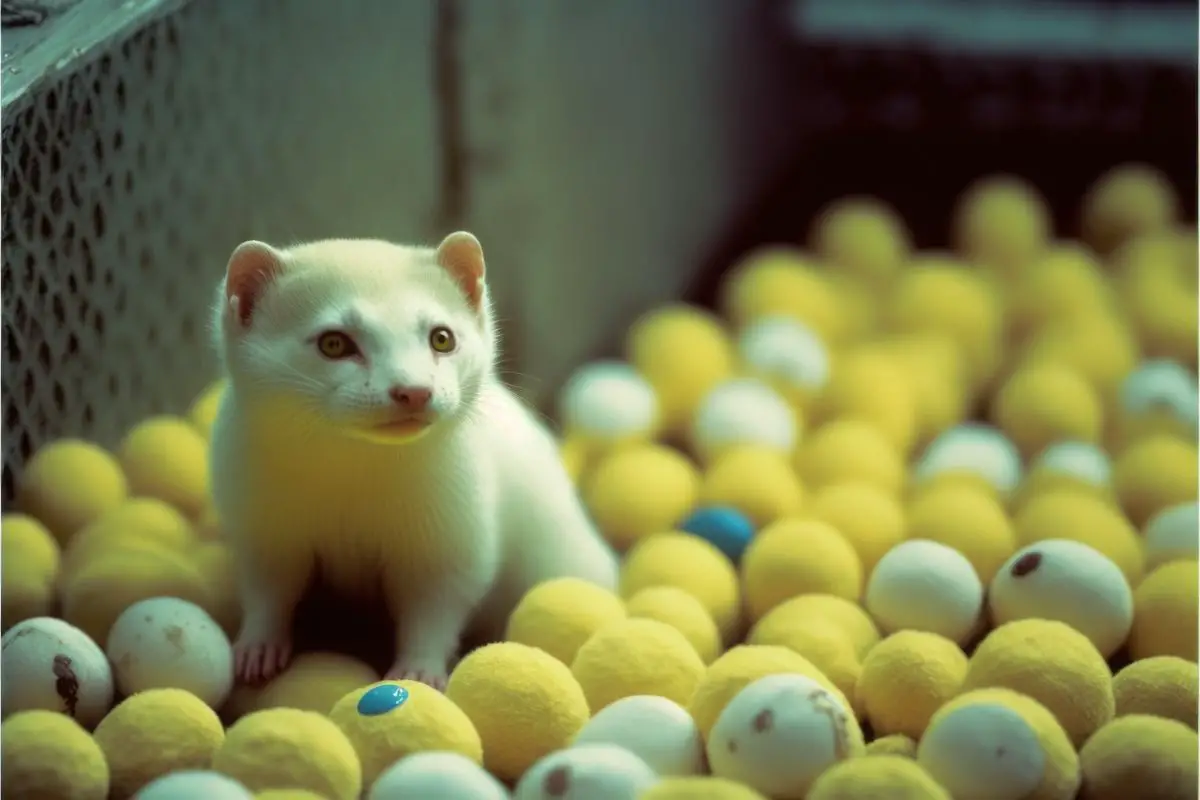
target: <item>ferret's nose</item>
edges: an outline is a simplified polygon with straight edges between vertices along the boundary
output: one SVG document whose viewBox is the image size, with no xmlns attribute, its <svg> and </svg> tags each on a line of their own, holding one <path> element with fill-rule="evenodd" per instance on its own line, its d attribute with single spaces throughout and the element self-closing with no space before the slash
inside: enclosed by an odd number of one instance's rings
<svg viewBox="0 0 1200 800">
<path fill-rule="evenodd" d="M 413 412 L 420 412 L 425 410 L 431 398 L 431 390 L 423 387 L 403 386 L 398 385 L 389 389 L 389 395 L 394 402 L 406 411 Z"/>
</svg>

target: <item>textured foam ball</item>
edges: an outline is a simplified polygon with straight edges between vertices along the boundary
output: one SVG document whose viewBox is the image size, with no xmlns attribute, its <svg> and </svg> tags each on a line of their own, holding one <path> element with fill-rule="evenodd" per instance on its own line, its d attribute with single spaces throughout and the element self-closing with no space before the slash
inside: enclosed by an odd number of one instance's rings
<svg viewBox="0 0 1200 800">
<path fill-rule="evenodd" d="M 831 421 L 811 433 L 797 450 L 796 465 L 802 481 L 808 488 L 819 489 L 829 485 L 854 481 L 866 482 L 897 495 L 905 483 L 905 467 L 902 456 L 874 426 L 861 420 L 846 418 Z"/>
<path fill-rule="evenodd" d="M 751 524 L 757 529 L 780 518 L 798 513 L 803 504 L 804 492 L 788 455 L 760 445 L 742 445 L 726 451 L 712 462 L 705 473 L 700 488 L 700 502 L 706 505 L 732 507 L 748 517 Z M 732 557 L 736 562 L 740 556 L 740 551 Z M 686 523 L 680 526 L 689 531 Z"/>
<path fill-rule="evenodd" d="M 1198 566 L 1196 560 L 1179 560 L 1164 564 L 1148 575 L 1134 591 L 1134 620 L 1129 641 L 1130 654 L 1135 660 L 1163 655 L 1172 655 L 1193 661 L 1197 661 L 1198 601 Z"/>
<path fill-rule="evenodd" d="M 577 369 L 558 392 L 558 420 L 569 434 L 604 443 L 616 443 L 646 439 L 654 435 L 658 422 L 658 400 L 649 382 L 627 363 L 609 360 L 589 363 Z"/>
<path fill-rule="evenodd" d="M 876 286 L 886 285 L 892 281 L 911 250 L 911 243 L 903 222 L 895 211 L 879 200 L 867 197 L 846 197 L 832 202 L 822 208 L 812 226 L 809 237 L 814 251 L 832 268 Z"/>
<path fill-rule="evenodd" d="M 1112 656 L 1127 640 L 1133 621 L 1133 594 L 1121 570 L 1109 559 L 1091 547 L 1071 540 L 1045 540 L 1021 549 L 1004 564 L 991 583 L 988 600 L 993 622 L 1000 625 L 1022 619 L 1040 618 L 1063 622 L 1086 636 L 1105 658 Z"/>
<path fill-rule="evenodd" d="M 963 421 L 967 415 L 967 390 L 962 352 L 950 338 L 938 332 L 919 332 L 907 334 L 893 334 L 878 344 L 892 356 L 906 373 L 913 388 L 916 411 L 917 445 L 924 446 L 940 433 Z"/>
<path fill-rule="evenodd" d="M 707 745 L 708 760 L 714 775 L 742 782 L 769 796 L 783 800 L 803 800 L 814 780 L 832 765 L 864 754 L 864 743 L 862 733 L 844 699 L 836 696 L 811 678 L 798 674 L 779 674 L 761 678 L 743 688 L 725 706 L 709 734 Z"/>
<path fill-rule="evenodd" d="M 377 682 L 380 676 L 373 668 L 357 659 L 340 653 L 318 652 L 298 653 L 285 670 L 266 684 L 254 686 L 239 683 L 223 711 L 236 719 L 254 711 L 285 707 L 315 712 L 326 715 L 341 698 L 352 691 Z"/>
<path fill-rule="evenodd" d="M 76 534 L 65 551 L 62 566 L 61 577 L 64 582 L 68 581 L 84 566 L 126 544 L 154 545 L 153 549 L 164 549 L 182 552 L 194 546 L 196 539 L 192 526 L 182 513 L 164 501 L 153 498 L 134 497 L 127 500 L 99 517 Z"/>
<path fill-rule="evenodd" d="M 104 754 L 94 740 L 78 723 L 61 713 L 45 710 L 30 710 L 14 714 L 6 719 L 0 727 L 0 770 L 3 774 L 4 791 L 12 797 L 84 800 L 105 800 L 109 797 L 110 773 Z"/>
<path fill-rule="evenodd" d="M 219 772 L 227 771 L 214 765 L 214 755 L 222 745 L 226 734 L 215 712 L 196 696 L 179 689 L 150 689 L 129 697 L 116 706 L 97 726 L 93 736 L 104 754 L 110 769 L 112 797 L 127 799 L 156 778 L 180 770 L 215 768 Z"/>
<path fill-rule="evenodd" d="M 844 417 L 862 420 L 873 425 L 898 452 L 907 453 L 915 443 L 917 418 L 916 397 L 912 383 L 904 372 L 900 362 L 878 348 L 860 347 L 841 354 L 834 362 L 831 378 L 819 401 L 819 411 L 823 419 L 829 420 Z"/>
<path fill-rule="evenodd" d="M 1147 715 L 1131 715 L 1117 719 L 1100 729 L 1079 751 L 1084 781 L 1079 796 L 1079 800 L 1123 800 L 1136 797 L 1160 800 L 1191 800 L 1195 798 L 1200 777 L 1197 765 L 1198 740 L 1196 730 L 1176 721 Z"/>
<path fill-rule="evenodd" d="M 727 331 L 715 316 L 694 306 L 675 304 L 661 307 L 644 314 L 629 328 L 625 342 L 625 358 L 652 386 L 658 399 L 659 419 L 665 430 L 678 432 L 686 427 L 702 397 L 715 385 L 733 374 L 735 365 L 734 348 Z"/>
<path fill-rule="evenodd" d="M 816 617 L 796 620 L 786 628 L 773 624 L 761 631 L 757 625 L 750 631 L 746 640 L 747 644 L 782 646 L 794 651 L 807 659 L 838 688 L 847 699 L 851 699 L 856 713 L 860 711 L 855 695 L 855 688 L 861 674 L 862 668 L 853 641 L 848 633 L 831 620 Z"/>
<path fill-rule="evenodd" d="M 572 747 L 594 744 L 608 744 L 624 747 L 639 757 L 660 776 L 683 776 L 704 774 L 707 769 L 704 759 L 704 744 L 696 725 L 687 711 L 675 702 L 660 696 L 641 695 L 622 698 L 596 713 L 572 740 Z"/>
<path fill-rule="evenodd" d="M 742 783 L 712 776 L 690 776 L 665 778 L 642 794 L 638 800 L 767 800 L 764 796 Z"/>
<path fill-rule="evenodd" d="M 953 221 L 953 235 L 956 247 L 971 262 L 1010 276 L 1023 273 L 1046 247 L 1051 233 L 1051 215 L 1045 201 L 1029 182 L 1014 175 L 994 175 L 977 180 L 966 189 L 956 205 Z"/>
<path fill-rule="evenodd" d="M 151 688 L 179 688 L 194 694 L 213 708 L 219 708 L 231 692 L 233 680 L 233 651 L 227 635 L 205 610 L 192 603 L 172 597 L 157 597 L 133 603 L 117 619 L 107 637 L 106 654 L 114 666 L 114 675 L 118 689 L 126 696 Z"/>
<path fill-rule="evenodd" d="M 719 505 L 709 505 L 698 509 L 680 524 L 680 529 L 710 542 L 732 561 L 738 563 L 746 547 L 755 534 L 756 526 L 750 518 L 737 508 Z M 752 480 L 748 479 L 743 482 L 753 486 Z"/>
<path fill-rule="evenodd" d="M 622 698 L 637 695 L 652 695 L 665 697 L 681 704 L 688 701 L 704 673 L 705 664 L 683 634 L 673 627 L 657 620 L 633 618 L 610 624 L 600 629 L 580 647 L 571 665 L 571 671 L 583 690 L 593 714 Z"/>
<path fill-rule="evenodd" d="M 665 532 L 646 537 L 627 554 L 623 564 L 620 581 L 620 592 L 623 598 L 630 598 L 643 589 L 656 586 L 673 586 L 689 592 L 701 602 L 717 624 L 725 642 L 732 641 L 741 628 L 741 599 L 737 573 L 732 563 L 712 544 L 696 536 L 677 532 Z"/>
<path fill-rule="evenodd" d="M 1044 492 L 1060 490 L 1075 490 L 1108 500 L 1113 500 L 1111 485 L 1111 464 L 1105 451 L 1095 444 L 1075 441 L 1055 442 L 1040 452 L 1033 460 L 1013 504 L 1018 510 L 1030 499 Z"/>
<path fill-rule="evenodd" d="M 835 345 L 843 339 L 846 329 L 846 317 L 836 284 L 801 251 L 787 246 L 773 245 L 756 250 L 743 257 L 727 274 L 720 288 L 718 306 L 735 327 L 742 328 L 764 318 L 784 316 L 800 321 L 812 329 L 828 344 Z"/>
<path fill-rule="evenodd" d="M 385 681 L 350 692 L 335 704 L 329 715 L 353 745 L 361 764 L 363 785 L 371 786 L 388 765 L 412 753 L 427 751 L 448 751 L 458 753 L 482 764 L 482 746 L 479 735 L 466 715 L 440 692 L 417 681 Z"/>
<path fill-rule="evenodd" d="M 188 412 L 188 419 L 204 437 L 210 436 L 212 427 L 217 415 L 228 384 L 227 379 L 220 379 L 212 383 L 201 392 L 194 400 Z"/>
<path fill-rule="evenodd" d="M 932 633 L 917 631 L 901 631 L 886 638 L 872 649 L 864 661 L 855 694 L 864 709 L 873 730 L 877 735 L 903 734 L 919 741 L 935 711 L 959 693 L 968 668 L 968 658 L 955 642 Z"/>
<path fill-rule="evenodd" d="M 271 789 L 260 792 L 254 795 L 255 800 L 325 800 L 324 796 L 304 789 L 286 788 L 288 789 Z"/>
<path fill-rule="evenodd" d="M 494 776 L 507 781 L 517 781 L 533 763 L 547 754 L 565 746 L 589 718 L 588 701 L 579 683 L 565 663 L 538 649 L 510 641 L 484 646 L 466 655 L 453 670 L 446 688 L 446 696 L 464 712 L 474 725 L 483 745 L 484 765 Z"/>
<path fill-rule="evenodd" d="M 1114 167 L 1098 178 L 1084 197 L 1081 215 L 1083 238 L 1100 253 L 1110 253 L 1125 242 L 1137 236 L 1167 229 L 1175 220 L 1178 214 L 1178 199 L 1167 177 L 1154 167 L 1137 162 Z"/>
<path fill-rule="evenodd" d="M 291 789 L 311 791 L 330 800 L 356 800 L 362 788 L 362 769 L 353 746 L 341 729 L 326 716 L 312 712 L 288 708 L 277 708 L 250 713 L 230 726 L 221 745 L 212 760 L 212 769 L 237 779 L 253 791 L 260 792 L 270 789 Z"/>
<path fill-rule="evenodd" d="M 253 800 L 254 796 L 243 785 L 229 777 L 210 770 L 181 770 L 159 777 L 145 786 L 135 795 L 134 800 Z"/>
<path fill-rule="evenodd" d="M 784 316 L 762 318 L 746 326 L 739 332 L 736 343 L 739 361 L 747 373 L 769 384 L 793 405 L 804 408 L 825 388 L 830 376 L 830 354 L 825 344 L 811 328 L 795 319 Z"/>
<path fill-rule="evenodd" d="M 841 762 L 829 768 L 814 782 L 807 796 L 807 800 L 867 800 L 874 798 L 893 800 L 952 800 L 951 795 L 911 758 L 897 755 L 883 755 L 868 759 L 859 759 Z"/>
<path fill-rule="evenodd" d="M 700 475 L 695 465 L 679 452 L 663 445 L 648 444 L 620 449 L 604 458 L 594 466 L 583 485 L 583 498 L 598 526 L 615 546 L 622 548 L 629 547 L 645 536 L 675 527 L 695 507 L 700 485 Z"/>
<path fill-rule="evenodd" d="M 1093 443 L 1099 441 L 1103 424 L 1103 410 L 1100 398 L 1087 381 L 1069 368 L 1053 363 L 1035 363 L 1018 369 L 1008 378 L 992 401 L 991 416 L 996 425 L 1006 433 L 1028 460 L 1054 442 L 1065 439 Z"/>
<path fill-rule="evenodd" d="M 225 632 L 227 636 L 236 636 L 240 629 L 242 617 L 241 599 L 237 584 L 236 557 L 231 547 L 219 541 L 206 541 L 193 548 L 190 552 L 193 562 L 204 580 L 209 596 L 209 602 L 204 608 Z"/>
<path fill-rule="evenodd" d="M 1123 379 L 1138 364 L 1139 348 L 1133 331 L 1125 318 L 1113 313 L 1098 313 L 1071 320 L 1059 320 L 1047 326 L 1027 343 L 1020 355 L 1029 363 L 1044 362 L 1057 363 L 1072 369 L 1091 383 L 1106 404 L 1113 404 Z"/>
<path fill-rule="evenodd" d="M 1076 746 L 1113 717 L 1115 708 L 1110 670 L 1103 657 L 1085 636 L 1064 623 L 1040 619 L 1026 619 L 1001 625 L 993 630 L 979 645 L 971 656 L 963 690 L 996 687 L 1007 688 L 1035 699 L 1053 713 Z"/>
<path fill-rule="evenodd" d="M 935 541 L 953 548 L 965 556 L 971 563 L 982 583 L 989 582 L 1017 547 L 1012 525 L 1002 504 L 994 495 L 970 485 L 948 484 L 934 487 L 916 497 L 909 505 L 907 515 L 907 534 L 910 538 Z"/>
<path fill-rule="evenodd" d="M 427 751 L 412 754 L 397 761 L 382 772 L 367 793 L 366 800 L 404 800 L 408 798 L 437 797 L 443 800 L 508 800 L 509 794 L 506 788 L 475 761 L 459 753 Z"/>
<path fill-rule="evenodd" d="M 1069 738 L 1051 712 L 1034 699 L 1007 689 L 993 688 L 966 692 L 943 706 L 934 716 L 918 748 L 917 762 L 955 798 L 1002 798 L 1006 800 L 1072 800 L 1081 785 L 1079 758 Z"/>
<path fill-rule="evenodd" d="M 1118 429 L 1118 447 L 1122 447 L 1144 436 L 1159 433 L 1173 434 L 1191 440 L 1197 435 L 1199 395 L 1196 376 L 1183 365 L 1168 359 L 1155 359 L 1142 363 L 1122 381 L 1118 398 L 1118 417 L 1115 424 Z"/>
<path fill-rule="evenodd" d="M 783 519 L 760 531 L 747 549 L 741 564 L 741 575 L 746 608 L 751 620 L 756 621 L 785 600 L 804 594 L 830 594 L 854 600 L 861 594 L 863 582 L 862 566 L 852 545 L 834 528 L 826 523 L 805 519 Z"/>
<path fill-rule="evenodd" d="M 1197 499 L 1197 486 L 1200 481 L 1198 466 L 1200 459 L 1196 443 L 1165 435 L 1145 437 L 1131 445 L 1115 460 L 1113 477 L 1114 487 L 1122 507 L 1134 525 L 1142 526 L 1155 514 L 1165 508 Z"/>
<path fill-rule="evenodd" d="M 549 580 L 537 585 L 527 592 L 510 615 L 504 639 L 543 649 L 569 666 L 581 645 L 604 625 L 626 618 L 626 609 L 620 598 L 614 593 L 582 579 L 568 577 Z"/>
<path fill-rule="evenodd" d="M 754 636 L 764 640 L 781 641 L 786 640 L 789 630 L 803 625 L 806 621 L 815 619 L 830 623 L 844 633 L 853 645 L 858 658 L 863 658 L 880 640 L 880 634 L 877 627 L 865 610 L 855 602 L 844 598 L 825 594 L 806 594 L 788 600 L 780 604 L 758 621 L 754 627 Z"/>
<path fill-rule="evenodd" d="M 1116 715 L 1144 714 L 1176 720 L 1197 729 L 1198 668 L 1196 663 L 1176 656 L 1158 656 L 1143 659 L 1129 664 L 1117 673 L 1113 681 Z"/>
<path fill-rule="evenodd" d="M 1110 311 L 1115 305 L 1114 294 L 1101 266 L 1094 255 L 1086 248 L 1074 243 L 1054 245 L 1041 255 L 1014 286 L 1009 306 L 1009 325 L 1014 339 L 1020 341 L 1036 333 L 1050 323 Z"/>
<path fill-rule="evenodd" d="M 208 446 L 206 441 L 186 419 L 169 416 L 158 416 L 143 421 L 129 430 L 118 449 L 118 457 L 128 479 L 131 492 L 137 495 L 159 498 L 175 506 L 192 518 L 198 518 L 204 509 L 208 494 Z"/>
<path fill-rule="evenodd" d="M 690 429 L 690 441 L 693 449 L 702 461 L 709 463 L 729 448 L 741 445 L 756 445 L 778 451 L 781 455 L 788 455 L 793 451 L 799 434 L 796 413 L 783 397 L 766 383 L 753 378 L 740 377 L 721 382 L 710 389 L 702 398 L 696 410 Z"/>
<path fill-rule="evenodd" d="M 1101 499 L 1069 491 L 1051 491 L 1040 495 L 1027 502 L 1014 518 L 1014 527 L 1019 545 L 1026 546 L 1051 539 L 1067 539 L 1087 545 L 1107 557 L 1121 569 L 1130 585 L 1136 587 L 1142 578 L 1144 558 L 1137 532 L 1119 511 Z"/>
<path fill-rule="evenodd" d="M 114 691 L 112 672 L 108 661 L 100 647 L 82 631 L 61 620 L 48 617 L 36 617 L 18 623 L 4 634 L 2 641 L 2 706 L 4 715 L 30 710 L 46 710 L 65 714 L 88 728 L 94 727 L 111 708 Z"/>
<path fill-rule="evenodd" d="M 118 462 L 110 453 L 91 443 L 74 439 L 62 439 L 39 448 L 24 466 L 17 489 L 16 506 L 45 525 L 61 545 L 66 545 L 77 531 L 126 499 L 130 488 Z"/>
<path fill-rule="evenodd" d="M 0 563 L 10 559 L 19 560 L 23 567 L 22 572 L 30 577 L 49 582 L 54 580 L 59 570 L 61 554 L 58 542 L 43 524 L 31 516 L 23 514 L 4 514 L 0 522 L 0 539 L 2 550 Z"/>
<path fill-rule="evenodd" d="M 917 742 L 913 739 L 902 734 L 892 734 L 876 738 L 867 744 L 865 755 L 870 756 L 900 756 L 908 759 L 915 760 L 917 755 Z"/>
<path fill-rule="evenodd" d="M 637 800 L 658 781 L 658 775 L 635 754 L 620 746 L 609 744 L 591 744 L 578 746 L 548 754 L 533 765 L 517 784 L 513 796 L 515 800 L 551 800 L 555 798 L 570 798 L 574 800 Z"/>
<path fill-rule="evenodd" d="M 1194 501 L 1179 504 L 1162 509 L 1149 520 L 1143 530 L 1143 542 L 1146 560 L 1146 568 L 1152 570 L 1169 561 L 1185 559 L 1197 559 L 1200 555 L 1200 504 Z"/>
<path fill-rule="evenodd" d="M 941 543 L 925 540 L 909 540 L 892 549 L 879 561 L 868 580 L 864 597 L 864 605 L 881 629 L 889 633 L 906 629 L 936 633 L 960 644 L 965 643 L 974 632 L 982 610 L 984 588 L 970 562 L 961 553 Z"/>
<path fill-rule="evenodd" d="M 830 525 L 839 531 L 855 550 L 865 574 L 869 574 L 885 553 L 905 538 L 905 514 L 896 498 L 878 487 L 866 482 L 848 482 L 826 486 L 813 497 L 807 508 L 807 515 Z"/>
<path fill-rule="evenodd" d="M 969 482 L 991 487 L 1001 498 L 1007 498 L 1018 486 L 1022 477 L 1022 461 L 1019 451 L 1007 436 L 992 426 L 976 423 L 965 423 L 945 431 L 929 444 L 913 468 L 913 479 L 917 486 L 933 484 L 943 478 L 964 476 L 973 479 Z"/>
<path fill-rule="evenodd" d="M 55 585 L 52 581 L 40 577 L 24 564 L 25 559 L 18 557 L 6 557 L 0 565 L 0 626 L 5 631 L 25 620 L 47 616 L 52 613 L 55 603 Z"/>
<path fill-rule="evenodd" d="M 625 606 L 629 617 L 655 620 L 675 628 L 687 639 L 706 665 L 720 654 L 722 642 L 720 632 L 710 613 L 696 597 L 684 590 L 673 586 L 655 586 L 640 590 L 627 600 Z"/>
</svg>

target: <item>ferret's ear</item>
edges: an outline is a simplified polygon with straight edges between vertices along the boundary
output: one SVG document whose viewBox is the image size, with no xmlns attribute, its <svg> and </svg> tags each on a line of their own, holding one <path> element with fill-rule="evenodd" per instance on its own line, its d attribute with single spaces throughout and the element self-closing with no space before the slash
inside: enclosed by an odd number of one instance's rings
<svg viewBox="0 0 1200 800">
<path fill-rule="evenodd" d="M 241 243 L 233 252 L 228 263 L 225 282 L 225 294 L 229 312 L 244 326 L 248 326 L 255 308 L 265 288 L 283 270 L 283 255 L 266 243 L 254 240 Z"/>
<path fill-rule="evenodd" d="M 482 300 L 485 276 L 485 263 L 481 245 L 473 234 L 463 231 L 457 231 L 446 236 L 436 250 L 436 262 L 451 275 L 464 291 L 472 307 L 478 311 Z"/>
</svg>

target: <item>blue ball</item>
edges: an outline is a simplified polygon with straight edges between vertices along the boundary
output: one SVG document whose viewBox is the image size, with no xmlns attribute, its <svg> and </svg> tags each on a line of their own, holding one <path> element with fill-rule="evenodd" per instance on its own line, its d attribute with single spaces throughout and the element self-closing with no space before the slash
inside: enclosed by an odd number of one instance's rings
<svg viewBox="0 0 1200 800">
<path fill-rule="evenodd" d="M 743 553 L 755 533 L 755 527 L 746 515 L 731 507 L 716 506 L 698 509 L 682 523 L 681 529 L 706 540 L 718 548 L 737 565 Z"/>
<path fill-rule="evenodd" d="M 386 683 L 371 688 L 363 694 L 357 705 L 358 712 L 364 716 L 375 716 L 387 713 L 403 705 L 409 697 L 409 691 L 404 687 L 396 684 Z"/>
</svg>

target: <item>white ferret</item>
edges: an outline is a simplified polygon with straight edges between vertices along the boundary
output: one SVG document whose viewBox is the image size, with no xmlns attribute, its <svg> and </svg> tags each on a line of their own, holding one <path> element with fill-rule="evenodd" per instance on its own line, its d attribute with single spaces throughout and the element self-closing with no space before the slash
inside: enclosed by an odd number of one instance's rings
<svg viewBox="0 0 1200 800">
<path fill-rule="evenodd" d="M 589 520 L 563 467 L 552 435 L 498 378 L 495 367 L 498 346 L 479 241 L 467 232 L 448 235 L 435 250 L 373 240 L 328 240 L 280 250 L 255 240 L 241 244 L 231 256 L 215 308 L 216 342 L 230 382 L 213 428 L 211 467 L 214 502 L 236 557 L 243 623 L 235 644 L 237 677 L 247 683 L 268 680 L 290 661 L 292 615 L 318 564 L 324 580 L 339 590 L 380 593 L 396 622 L 396 659 L 387 677 L 418 679 L 440 688 L 467 626 L 495 635 L 522 594 L 539 581 L 572 575 L 615 590 L 619 562 Z"/>
</svg>

